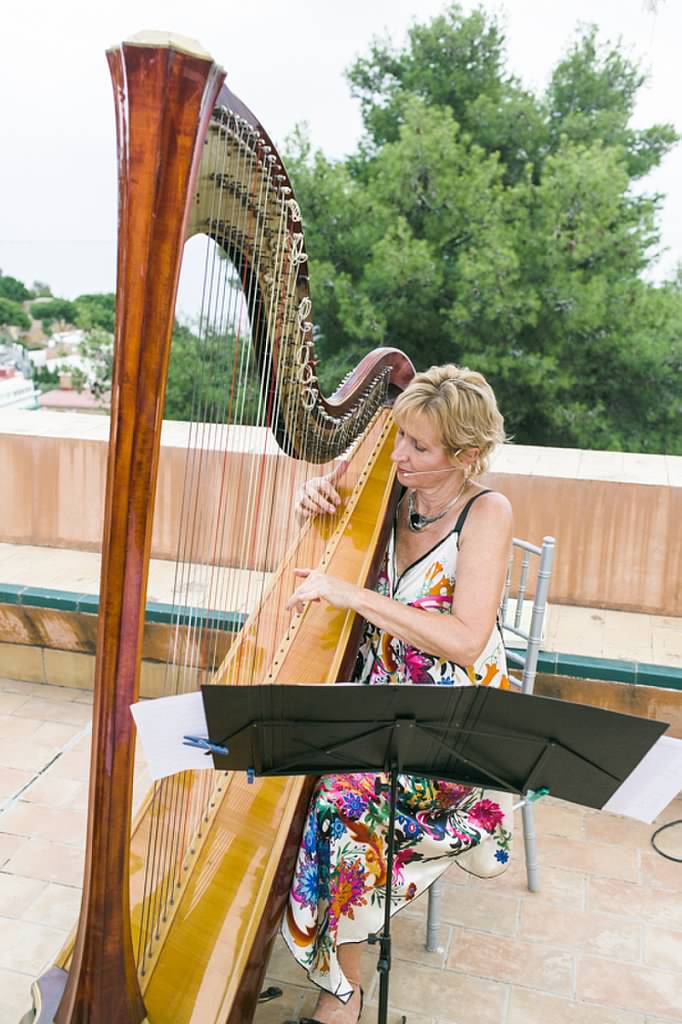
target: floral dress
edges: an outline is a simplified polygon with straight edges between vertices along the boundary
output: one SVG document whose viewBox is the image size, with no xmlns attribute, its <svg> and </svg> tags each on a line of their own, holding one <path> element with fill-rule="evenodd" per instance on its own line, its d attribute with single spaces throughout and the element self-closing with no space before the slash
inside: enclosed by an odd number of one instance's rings
<svg viewBox="0 0 682 1024">
<path fill-rule="evenodd" d="M 365 941 L 368 935 L 381 930 L 384 918 L 389 800 L 380 785 L 388 779 L 369 773 L 323 776 L 317 784 L 308 813 L 281 932 L 288 946 L 313 983 L 347 1001 L 353 990 L 338 963 L 337 948 L 343 943 Z M 391 901 L 391 914 L 407 905 L 434 882 L 449 865 L 451 859 L 487 840 L 491 858 L 500 872 L 510 859 L 511 833 L 507 815 L 490 791 L 449 782 L 400 774 L 398 789 Z M 461 666 L 416 649 L 367 622 L 358 656 L 354 680 L 368 684 L 488 685 L 505 688 L 509 685 L 501 635 L 496 625 L 482 654 L 473 665 Z M 453 531 L 398 577 L 395 568 L 395 528 L 376 587 L 380 593 L 430 613 L 450 614 L 453 600 L 459 535 L 470 507 L 482 491 L 465 506 Z"/>
</svg>

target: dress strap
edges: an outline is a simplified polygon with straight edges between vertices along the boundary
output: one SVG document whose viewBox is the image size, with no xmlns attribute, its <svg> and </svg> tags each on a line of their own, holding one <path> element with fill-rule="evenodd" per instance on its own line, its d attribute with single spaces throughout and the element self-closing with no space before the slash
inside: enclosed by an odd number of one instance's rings
<svg viewBox="0 0 682 1024">
<path fill-rule="evenodd" d="M 463 528 L 470 509 L 474 502 L 487 493 L 492 493 L 491 489 L 485 489 L 472 496 L 462 509 L 452 532 L 458 536 L 457 545 L 459 549 L 459 537 Z"/>
</svg>

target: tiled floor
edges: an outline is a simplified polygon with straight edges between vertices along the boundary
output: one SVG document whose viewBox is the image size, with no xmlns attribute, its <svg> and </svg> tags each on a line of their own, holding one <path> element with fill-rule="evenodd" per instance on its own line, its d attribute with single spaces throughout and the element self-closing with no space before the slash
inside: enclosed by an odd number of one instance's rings
<svg viewBox="0 0 682 1024">
<path fill-rule="evenodd" d="M 682 1022 L 682 865 L 659 857 L 650 846 L 652 826 L 550 800 L 536 805 L 543 892 L 530 895 L 525 884 L 522 842 L 508 872 L 496 880 L 478 881 L 452 866 L 446 877 L 442 902 L 441 951 L 428 954 L 424 948 L 426 900 L 395 917 L 390 1024 L 398 1024 L 404 1012 L 410 1024 L 667 1024 Z M 30 981 L 42 972 L 60 948 L 76 916 L 79 901 L 87 788 L 90 693 L 6 679 L 0 683 L 0 1024 L 15 1024 L 29 1007 Z M 255 1024 L 279 1024 L 288 1017 L 311 1012 L 316 994 L 280 943 L 270 961 L 268 983 L 282 986 L 283 997 L 259 1008 Z M 376 1020 L 377 985 L 374 953 L 366 953 L 364 971 L 367 1004 L 362 1024 Z M 661 844 L 668 853 L 682 857 L 681 825 L 661 836 Z M 661 815 L 661 822 L 682 818 L 682 797 Z M 144 769 L 138 766 L 136 794 L 145 791 Z"/>
</svg>

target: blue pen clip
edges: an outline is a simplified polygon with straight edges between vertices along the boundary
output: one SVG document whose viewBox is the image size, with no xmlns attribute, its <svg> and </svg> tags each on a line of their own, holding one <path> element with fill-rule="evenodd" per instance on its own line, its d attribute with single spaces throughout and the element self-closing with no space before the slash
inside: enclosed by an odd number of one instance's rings
<svg viewBox="0 0 682 1024">
<path fill-rule="evenodd" d="M 183 744 L 194 748 L 203 749 L 206 754 L 215 754 L 224 756 L 229 754 L 229 748 L 213 743 L 208 739 L 204 737 L 186 735 L 183 738 Z"/>
</svg>

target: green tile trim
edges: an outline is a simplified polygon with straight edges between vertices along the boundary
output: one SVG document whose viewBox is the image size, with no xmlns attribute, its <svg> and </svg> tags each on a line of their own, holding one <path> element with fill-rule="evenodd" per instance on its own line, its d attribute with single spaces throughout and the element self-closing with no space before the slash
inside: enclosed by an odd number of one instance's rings
<svg viewBox="0 0 682 1024">
<path fill-rule="evenodd" d="M 150 622 L 172 623 L 173 625 L 196 626 L 224 631 L 235 632 L 242 628 L 247 616 L 243 613 L 215 610 L 187 609 L 180 609 L 170 604 L 155 602 L 149 602 L 146 607 L 145 621 Z"/>
<path fill-rule="evenodd" d="M 660 687 L 669 689 L 682 690 L 682 669 L 677 667 L 648 663 L 594 657 L 557 652 L 540 651 L 538 658 L 537 672 L 541 673 L 602 681 L 607 681 Z M 522 648 L 509 648 L 520 654 L 524 653 Z"/>
<path fill-rule="evenodd" d="M 11 604 L 20 605 L 22 602 L 22 596 L 28 588 L 24 585 L 4 584 L 0 586 L 0 602 L 6 604 Z"/>
<path fill-rule="evenodd" d="M 541 673 L 602 681 L 610 681 L 682 690 L 682 668 L 662 665 L 548 651 L 539 651 L 537 671 Z M 73 592 L 4 583 L 0 583 L 0 604 L 48 608 L 62 611 L 97 614 L 99 606 L 98 595 Z M 195 609 L 178 609 L 168 603 L 148 602 L 146 610 L 145 621 L 186 626 L 199 625 L 221 631 L 238 632 L 247 618 L 244 613 L 213 610 L 202 613 Z M 523 648 L 509 647 L 512 652 L 523 654 Z"/>
<path fill-rule="evenodd" d="M 99 609 L 99 596 L 95 594 L 86 593 L 77 596 L 77 611 L 86 614 L 97 614 Z"/>
<path fill-rule="evenodd" d="M 99 609 L 99 596 L 95 594 L 83 594 L 46 588 L 35 588 L 0 583 L 0 604 L 10 604 L 30 607 L 49 608 L 62 611 L 97 614 Z M 247 616 L 243 613 L 212 610 L 204 612 L 194 609 L 177 609 L 174 605 L 158 602 L 148 602 L 144 621 L 187 626 L 198 625 L 221 631 L 236 632 L 242 628 Z"/>
</svg>

